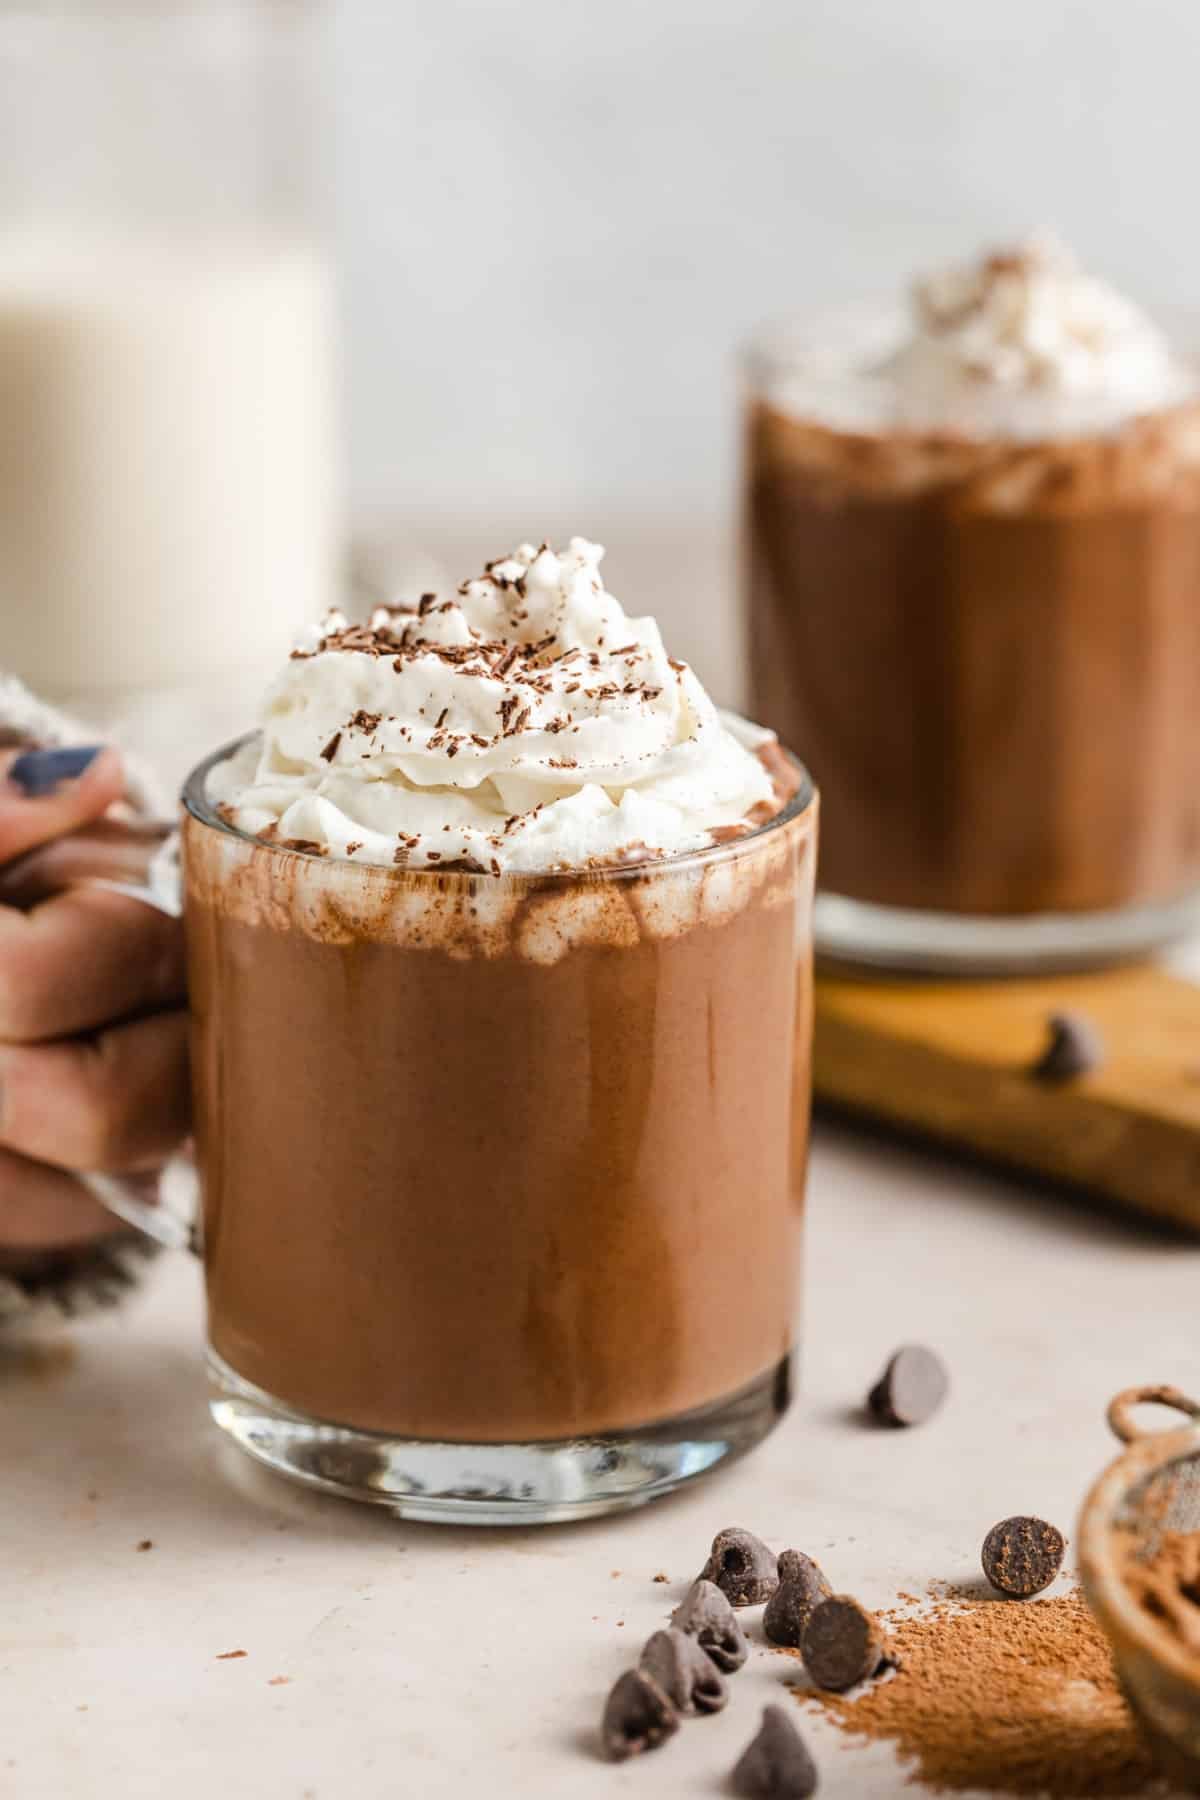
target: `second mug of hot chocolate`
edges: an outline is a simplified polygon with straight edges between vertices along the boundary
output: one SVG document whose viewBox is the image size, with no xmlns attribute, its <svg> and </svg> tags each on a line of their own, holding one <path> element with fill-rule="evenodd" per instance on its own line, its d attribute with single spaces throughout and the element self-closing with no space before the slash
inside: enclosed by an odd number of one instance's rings
<svg viewBox="0 0 1200 1800">
<path fill-rule="evenodd" d="M 562 556 L 527 546 L 446 601 L 380 611 L 366 628 L 335 619 L 293 659 L 269 696 L 263 733 L 209 759 L 187 786 L 184 855 L 214 1417 L 245 1448 L 283 1472 L 423 1518 L 518 1522 L 585 1516 L 643 1502 L 759 1441 L 787 1406 L 796 1333 L 795 1286 L 807 1135 L 810 924 L 817 804 L 806 775 L 769 735 L 718 715 L 689 668 L 666 657 L 652 620 L 628 619 L 599 582 L 597 550 L 576 539 Z"/>
<path fill-rule="evenodd" d="M 877 307 L 763 334 L 749 363 L 746 598 L 756 716 L 805 748 L 826 800 L 817 947 L 839 957 L 896 967 L 1002 969 L 1089 962 L 1141 951 L 1194 925 L 1200 908 L 1200 379 L 1144 313 L 1080 270 L 1058 246 L 1040 241 L 919 283 L 913 317 Z"/>
</svg>

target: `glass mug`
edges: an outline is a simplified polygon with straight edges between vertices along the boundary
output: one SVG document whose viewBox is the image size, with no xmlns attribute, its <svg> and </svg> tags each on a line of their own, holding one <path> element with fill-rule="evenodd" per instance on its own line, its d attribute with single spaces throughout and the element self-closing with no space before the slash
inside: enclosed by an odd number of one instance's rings
<svg viewBox="0 0 1200 1800">
<path fill-rule="evenodd" d="M 196 768 L 184 787 L 181 882 L 160 848 L 149 884 L 123 890 L 185 916 L 191 997 L 196 1156 L 203 1205 L 199 1229 L 122 1178 L 85 1177 L 105 1204 L 166 1243 L 194 1242 L 205 1261 L 212 1416 L 247 1452 L 299 1480 L 428 1520 L 525 1523 L 585 1517 L 641 1504 L 759 1442 L 789 1405 L 808 1127 L 812 914 L 818 800 L 807 775 L 783 812 L 747 834 L 694 853 L 598 871 L 520 876 L 365 865 L 248 838 L 209 807 L 205 777 L 230 745 Z"/>
<path fill-rule="evenodd" d="M 789 742 L 803 742 L 829 806 L 815 919 L 817 951 L 839 962 L 923 973 L 1008 974 L 1091 966 L 1139 956 L 1195 930 L 1200 920 L 1200 607 L 1200 373 L 1187 400 L 1106 428 L 1079 422 L 1080 397 L 1037 389 L 1015 415 L 1012 391 L 978 383 L 961 423 L 935 394 L 930 415 L 904 409 L 885 369 L 910 327 L 892 308 L 867 306 L 766 328 L 744 358 L 743 612 L 751 663 L 751 714 Z"/>
</svg>

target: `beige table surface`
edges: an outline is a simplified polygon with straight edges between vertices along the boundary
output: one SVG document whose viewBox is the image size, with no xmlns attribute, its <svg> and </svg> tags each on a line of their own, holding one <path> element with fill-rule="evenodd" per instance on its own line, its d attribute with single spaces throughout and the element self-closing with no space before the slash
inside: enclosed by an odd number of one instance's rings
<svg viewBox="0 0 1200 1800">
<path fill-rule="evenodd" d="M 180 1257 L 160 1266 L 149 1292 L 124 1314 L 0 1351 L 4 1599 L 0 1622 L 0 1794 L 26 1800 L 212 1800 L 375 1800 L 480 1794 L 562 1800 L 620 1795 L 716 1795 L 763 1702 L 785 1692 L 796 1666 L 758 1643 L 723 1716 L 691 1723 L 659 1754 L 617 1768 L 597 1760 L 592 1738 L 603 1694 L 701 1565 L 713 1531 L 734 1521 L 818 1555 L 838 1584 L 876 1605 L 932 1579 L 970 1578 L 983 1532 L 1001 1515 L 1033 1509 L 1072 1530 L 1081 1492 L 1112 1451 L 1101 1416 L 1110 1393 L 1131 1382 L 1168 1380 L 1200 1388 L 1200 1249 L 917 1152 L 871 1145 L 829 1125 L 818 1131 L 812 1169 L 803 1396 L 782 1429 L 744 1463 L 652 1508 L 608 1523 L 516 1532 L 419 1527 L 295 1488 L 250 1464 L 209 1425 L 204 1406 L 198 1271 Z M 936 1423 L 906 1434 L 865 1431 L 851 1412 L 892 1345 L 916 1336 L 942 1348 L 954 1373 L 953 1397 Z M 911 1792 L 886 1747 L 863 1751 L 814 1725 L 825 1796 L 868 1800 Z"/>
</svg>

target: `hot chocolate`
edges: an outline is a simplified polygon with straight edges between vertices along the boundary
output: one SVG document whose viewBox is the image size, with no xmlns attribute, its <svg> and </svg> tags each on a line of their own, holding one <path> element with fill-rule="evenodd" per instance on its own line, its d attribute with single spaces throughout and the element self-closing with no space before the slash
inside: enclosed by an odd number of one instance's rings
<svg viewBox="0 0 1200 1800">
<path fill-rule="evenodd" d="M 363 628 L 335 619 L 296 655 L 268 697 L 264 733 L 214 766 L 185 826 L 199 1156 L 203 1180 L 210 1332 L 220 1393 L 265 1417 L 299 1419 L 390 1439 L 387 1496 L 412 1495 L 415 1446 L 465 1447 L 453 1483 L 439 1470 L 418 1509 L 470 1513 L 467 1479 L 506 1517 L 554 1510 L 536 1478 L 524 1500 L 492 1475 L 487 1446 L 543 1446 L 595 1460 L 594 1441 L 690 1437 L 693 1470 L 763 1433 L 786 1399 L 807 1119 L 807 912 L 815 850 L 815 803 L 800 771 L 768 735 L 720 718 L 689 668 L 666 657 L 652 621 L 628 619 L 598 579 L 599 550 L 576 539 L 562 556 L 526 546 L 448 599 L 381 611 Z M 628 1503 L 686 1474 L 661 1448 L 604 1502 L 577 1468 L 566 1508 Z"/>
<path fill-rule="evenodd" d="M 913 325 L 867 313 L 802 343 L 786 333 L 764 340 L 754 366 L 748 438 L 748 601 L 756 715 L 808 749 L 829 808 L 822 849 L 822 888 L 876 906 L 973 915 L 1090 914 L 1173 900 L 1200 880 L 1200 387 L 1149 320 L 1049 245 L 1037 243 L 921 285 Z"/>
</svg>

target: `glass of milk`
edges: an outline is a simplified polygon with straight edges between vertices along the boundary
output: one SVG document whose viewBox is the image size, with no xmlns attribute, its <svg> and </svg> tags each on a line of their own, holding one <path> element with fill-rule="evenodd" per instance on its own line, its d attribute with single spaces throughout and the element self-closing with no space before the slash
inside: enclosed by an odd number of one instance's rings
<svg viewBox="0 0 1200 1800">
<path fill-rule="evenodd" d="M 300 0 L 0 0 L 0 666 L 103 724 L 134 721 L 164 739 L 181 727 L 180 695 L 205 696 L 236 711 L 286 649 L 292 631 L 334 599 L 337 554 L 333 328 L 329 276 L 317 227 L 320 124 L 313 83 L 319 12 Z M 216 720 L 211 705 L 196 733 L 209 735 Z"/>
</svg>

